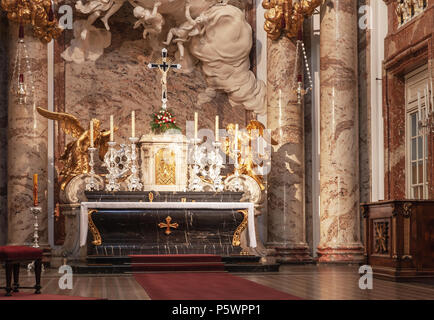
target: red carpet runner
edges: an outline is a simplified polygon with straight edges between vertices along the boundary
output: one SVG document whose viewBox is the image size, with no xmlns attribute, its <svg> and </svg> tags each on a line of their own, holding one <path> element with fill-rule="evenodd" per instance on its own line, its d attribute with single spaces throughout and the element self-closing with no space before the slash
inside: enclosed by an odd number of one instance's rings
<svg viewBox="0 0 434 320">
<path fill-rule="evenodd" d="M 197 255 L 187 254 L 185 255 L 131 255 L 131 268 L 133 272 L 170 272 L 181 271 L 188 272 L 186 271 L 196 272 L 201 271 L 224 272 L 224 266 L 220 256 L 210 255 Z"/>
<path fill-rule="evenodd" d="M 143 287 L 152 300 L 301 300 L 299 298 L 236 276 L 223 272 L 224 266 L 219 256 L 207 255 L 154 255 L 150 256 L 131 256 L 132 260 L 132 267 L 136 281 Z M 151 273 L 137 273 L 141 271 L 148 271 Z"/>
</svg>

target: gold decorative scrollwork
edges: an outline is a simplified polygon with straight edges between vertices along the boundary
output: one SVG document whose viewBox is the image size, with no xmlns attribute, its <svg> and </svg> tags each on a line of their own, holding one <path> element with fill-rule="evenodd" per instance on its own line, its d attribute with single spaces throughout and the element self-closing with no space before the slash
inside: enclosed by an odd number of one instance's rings
<svg viewBox="0 0 434 320">
<path fill-rule="evenodd" d="M 34 36 L 38 38 L 41 42 L 47 43 L 56 38 L 63 32 L 63 28 L 59 27 L 53 12 L 51 0 L 1 0 L 1 8 L 7 12 L 7 16 L 9 20 L 25 25 L 32 24 Z"/>
<path fill-rule="evenodd" d="M 237 213 L 242 213 L 244 216 L 243 220 L 236 230 L 233 237 L 232 245 L 235 246 L 240 246 L 241 244 L 241 233 L 246 229 L 248 221 L 248 210 L 246 209 L 244 210 L 238 210 Z"/>
<path fill-rule="evenodd" d="M 317 7 L 322 4 L 323 0 L 301 0 L 297 1 L 289 0 L 263 0 L 262 5 L 267 10 L 265 14 L 265 23 L 264 28 L 270 39 L 277 40 L 284 31 L 287 37 L 295 37 L 300 30 L 304 19 L 312 15 Z"/>
<path fill-rule="evenodd" d="M 93 239 L 92 244 L 94 244 L 96 246 L 100 246 L 102 243 L 102 239 L 99 231 L 95 225 L 92 219 L 92 214 L 98 212 L 98 210 L 94 210 L 94 209 L 88 211 L 88 222 L 89 228 L 93 236 L 94 241 Z"/>
</svg>

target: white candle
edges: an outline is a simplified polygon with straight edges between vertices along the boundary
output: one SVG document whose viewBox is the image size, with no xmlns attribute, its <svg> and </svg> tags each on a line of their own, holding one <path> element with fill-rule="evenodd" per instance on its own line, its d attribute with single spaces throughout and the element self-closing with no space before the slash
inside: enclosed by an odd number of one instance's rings
<svg viewBox="0 0 434 320">
<path fill-rule="evenodd" d="M 94 148 L 94 129 L 93 120 L 91 120 L 90 123 L 90 147 L 93 148 Z"/>
<path fill-rule="evenodd" d="M 219 116 L 217 115 L 215 119 L 215 141 L 217 141 L 218 143 L 219 139 Z"/>
<path fill-rule="evenodd" d="M 235 150 L 238 150 L 238 134 L 239 126 L 240 125 L 236 124 L 235 129 Z"/>
<path fill-rule="evenodd" d="M 132 123 L 132 136 L 134 139 L 135 135 L 135 111 L 132 111 L 132 121 L 131 119 Z"/>
<path fill-rule="evenodd" d="M 421 95 L 419 91 L 417 92 L 418 100 L 418 112 L 419 120 L 422 120 L 421 113 Z"/>
<path fill-rule="evenodd" d="M 114 124 L 113 115 L 111 115 L 110 118 L 110 141 L 113 142 L 114 140 Z"/>
<path fill-rule="evenodd" d="M 199 113 L 195 112 L 194 117 L 194 139 L 197 140 L 198 136 L 198 114 Z"/>
</svg>

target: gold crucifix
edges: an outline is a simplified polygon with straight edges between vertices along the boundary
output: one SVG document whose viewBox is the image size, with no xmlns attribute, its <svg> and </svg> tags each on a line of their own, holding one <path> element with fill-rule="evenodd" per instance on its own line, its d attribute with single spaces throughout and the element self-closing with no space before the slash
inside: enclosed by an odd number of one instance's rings
<svg viewBox="0 0 434 320">
<path fill-rule="evenodd" d="M 161 85 L 162 83 L 162 100 L 163 104 L 162 109 L 166 110 L 167 106 L 167 76 L 168 72 L 172 69 L 181 69 L 181 65 L 179 64 L 172 64 L 169 58 L 169 60 L 168 61 L 167 52 L 168 52 L 166 48 L 162 48 L 162 57 L 159 61 L 158 63 L 149 63 L 147 68 L 154 69 L 158 68 L 159 70 L 162 74 Z"/>
<path fill-rule="evenodd" d="M 166 235 L 170 235 L 172 231 L 171 232 L 171 228 L 177 229 L 179 226 L 179 224 L 177 223 L 171 223 L 172 219 L 169 215 L 165 220 L 167 222 L 165 223 L 160 223 L 157 225 L 161 228 L 166 228 L 165 233 Z"/>
</svg>

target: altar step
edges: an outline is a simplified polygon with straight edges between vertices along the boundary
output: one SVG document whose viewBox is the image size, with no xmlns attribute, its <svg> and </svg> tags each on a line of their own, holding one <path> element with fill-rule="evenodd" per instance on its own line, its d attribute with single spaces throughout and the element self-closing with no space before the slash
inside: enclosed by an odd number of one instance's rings
<svg viewBox="0 0 434 320">
<path fill-rule="evenodd" d="M 203 255 L 199 258 L 195 255 L 179 255 L 178 258 L 174 255 L 161 255 L 157 258 L 150 256 L 138 256 L 134 257 L 124 256 L 89 256 L 86 263 L 80 262 L 71 262 L 74 273 L 81 274 L 96 274 L 103 273 L 110 274 L 140 272 L 156 272 L 179 271 L 189 272 L 212 271 L 243 272 L 278 272 L 280 264 L 264 264 L 260 262 L 260 257 L 254 256 L 223 256 L 223 257 L 211 255 L 207 256 Z"/>
</svg>

